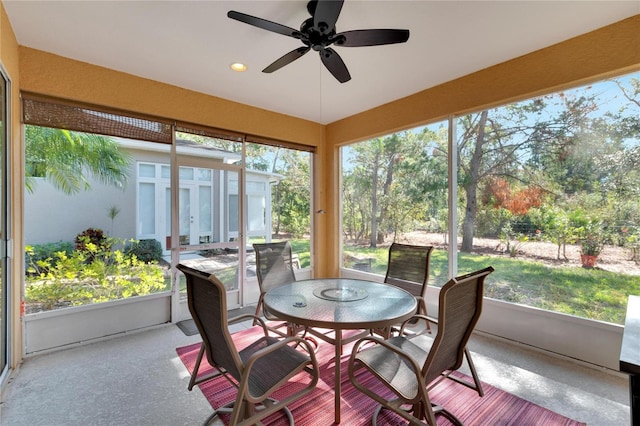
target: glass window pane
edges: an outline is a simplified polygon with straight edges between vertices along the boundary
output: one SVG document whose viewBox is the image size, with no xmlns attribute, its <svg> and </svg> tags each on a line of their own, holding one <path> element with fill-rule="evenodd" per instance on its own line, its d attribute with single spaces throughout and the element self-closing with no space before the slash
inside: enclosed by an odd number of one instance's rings
<svg viewBox="0 0 640 426">
<path fill-rule="evenodd" d="M 27 313 L 70 307 L 165 291 L 169 288 L 170 282 L 167 266 L 163 259 L 164 227 L 164 193 L 169 181 L 161 183 L 155 172 L 157 160 L 168 163 L 168 150 L 158 150 L 154 143 L 111 138 L 101 135 L 76 132 L 67 133 L 57 129 L 26 125 L 25 130 L 25 162 L 30 163 L 32 158 L 44 158 L 46 167 L 42 176 L 25 194 L 25 235 L 27 271 L 25 275 L 25 300 Z M 72 178 L 59 179 L 60 174 L 68 173 Z M 47 282 L 42 282 L 41 274 L 47 274 Z M 96 152 L 106 153 L 100 156 L 88 155 Z M 167 157 L 162 158 L 162 152 L 166 152 Z"/>
<path fill-rule="evenodd" d="M 246 162 L 247 172 L 246 176 L 248 235 L 251 243 L 286 239 L 291 241 L 294 255 L 298 256 L 301 268 L 308 268 L 311 264 L 311 196 L 312 192 L 311 169 L 312 153 L 286 148 L 246 143 Z"/>
<path fill-rule="evenodd" d="M 211 181 L 212 173 L 211 169 L 206 169 L 198 168 L 197 171 L 197 180 L 200 181 Z"/>
<path fill-rule="evenodd" d="M 199 186 L 199 230 L 201 235 L 208 234 L 212 233 L 212 222 L 213 218 L 212 211 L 212 186 Z"/>
<path fill-rule="evenodd" d="M 191 225 L 193 218 L 191 210 L 192 193 L 189 188 L 180 188 L 179 195 L 179 203 L 180 207 L 179 214 L 179 221 L 180 245 L 186 245 L 190 244 Z"/>
<path fill-rule="evenodd" d="M 248 204 L 247 208 L 248 218 L 248 222 L 249 231 L 265 231 L 266 229 L 265 216 L 266 212 L 265 205 L 265 196 L 259 195 L 248 195 Z"/>
<path fill-rule="evenodd" d="M 139 220 L 138 233 L 144 235 L 155 235 L 155 211 L 156 207 L 155 198 L 155 184 L 151 183 L 140 183 L 139 186 L 138 200 L 139 210 Z"/>
<path fill-rule="evenodd" d="M 166 239 L 166 243 L 165 250 L 169 250 L 171 248 L 170 237 L 172 235 L 171 226 L 171 220 L 172 216 L 171 213 L 171 189 L 166 187 L 165 191 L 165 219 L 164 223 L 165 223 L 164 227 Z"/>
<path fill-rule="evenodd" d="M 237 233 L 239 228 L 238 217 L 239 206 L 238 203 L 238 195 L 234 194 L 230 194 L 228 197 L 228 223 L 229 231 Z"/>
<path fill-rule="evenodd" d="M 156 166 L 152 164 L 148 164 L 140 163 L 139 166 L 139 177 L 143 177 L 154 178 L 155 174 Z"/>
<path fill-rule="evenodd" d="M 618 324 L 623 324 L 628 294 L 640 293 L 640 269 L 636 263 L 640 232 L 640 129 L 637 124 L 640 113 L 640 72 L 630 75 L 462 116 L 457 119 L 458 150 L 460 154 L 458 187 L 460 200 L 461 248 L 458 264 L 461 274 L 492 263 L 496 270 L 487 283 L 485 295 L 496 299 Z"/>
<path fill-rule="evenodd" d="M 194 169 L 189 167 L 180 167 L 179 170 L 179 177 L 181 181 L 184 180 L 194 180 Z"/>
<path fill-rule="evenodd" d="M 237 240 L 239 235 L 238 182 L 242 144 L 237 141 L 219 140 L 206 132 L 190 133 L 176 132 L 176 151 L 181 168 L 179 179 L 180 195 L 180 238 L 181 250 L 179 255 L 180 261 L 189 264 L 190 260 L 196 262 L 196 266 L 215 274 L 222 280 L 228 290 L 238 290 L 241 282 L 239 271 L 239 253 Z M 229 302 L 231 306 L 241 302 L 230 295 Z M 185 291 L 182 284 L 181 291 Z"/>
<path fill-rule="evenodd" d="M 249 180 L 248 182 L 247 180 L 247 193 L 251 193 L 256 192 L 261 193 L 265 193 L 266 182 L 258 182 Z"/>
<path fill-rule="evenodd" d="M 0 260 L 0 376 L 7 367 L 9 346 L 8 336 L 9 328 L 7 305 L 8 307 L 8 295 L 7 291 L 9 278 L 7 269 L 8 257 L 7 242 L 9 238 L 7 234 L 7 210 L 8 206 L 7 197 L 7 188 L 9 187 L 7 171 L 7 109 L 9 92 L 7 90 L 7 81 L 3 73 L 0 73 L 0 243 L 2 247 L 1 253 L 3 254 Z"/>
<path fill-rule="evenodd" d="M 384 275 L 386 274 L 389 247 L 392 242 L 435 247 L 431 255 L 429 285 L 442 285 L 448 278 L 448 190 L 447 123 L 442 122 L 346 146 L 341 149 L 342 165 L 342 179 L 343 267 Z"/>
</svg>

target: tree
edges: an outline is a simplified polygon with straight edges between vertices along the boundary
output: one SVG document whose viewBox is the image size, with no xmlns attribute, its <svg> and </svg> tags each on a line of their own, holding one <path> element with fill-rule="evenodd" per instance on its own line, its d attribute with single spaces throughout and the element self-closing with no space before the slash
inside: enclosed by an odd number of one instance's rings
<svg viewBox="0 0 640 426">
<path fill-rule="evenodd" d="M 398 206 L 397 196 L 392 189 L 394 184 L 394 176 L 403 157 L 401 149 L 407 145 L 407 139 L 405 134 L 395 134 L 382 138 L 378 138 L 353 146 L 354 160 L 355 166 L 347 173 L 351 176 L 343 182 L 353 184 L 355 188 L 347 192 L 354 197 L 353 203 L 358 205 L 363 219 L 360 223 L 361 230 L 366 226 L 369 230 L 368 234 L 370 247 L 374 248 L 384 240 L 385 235 L 391 228 L 389 221 L 390 217 L 398 218 L 398 211 L 391 212 L 391 206 Z M 354 205 L 345 205 L 345 209 L 354 211 Z M 368 222 L 368 226 L 364 219 Z"/>
<path fill-rule="evenodd" d="M 295 237 L 300 237 L 310 232 L 311 186 L 309 157 L 307 153 L 288 149 L 276 148 L 276 153 L 272 168 L 272 172 L 280 174 L 285 177 L 273 187 L 273 197 L 275 208 L 273 220 L 275 233 L 279 234 L 281 229 L 290 233 Z"/>
<path fill-rule="evenodd" d="M 353 239 L 367 238 L 370 247 L 375 247 L 391 234 L 396 238 L 398 234 L 409 229 L 417 223 L 424 223 L 438 216 L 447 203 L 447 181 L 446 132 L 424 128 L 399 133 L 353 145 L 342 151 L 345 158 L 343 165 L 343 213 L 345 232 Z"/>
<path fill-rule="evenodd" d="M 129 154 L 119 149 L 118 143 L 105 136 L 59 129 L 27 125 L 25 131 L 25 185 L 30 194 L 34 192 L 36 182 L 34 178 L 39 177 L 45 178 L 51 182 L 55 188 L 69 195 L 91 188 L 89 178 L 91 177 L 103 183 L 121 188 L 125 188 L 128 178 L 128 171 L 131 160 Z"/>
<path fill-rule="evenodd" d="M 463 221 L 461 251 L 469 253 L 472 249 L 475 224 L 478 208 L 478 193 L 480 183 L 492 177 L 500 177 L 520 182 L 531 189 L 536 185 L 546 185 L 549 181 L 560 182 L 565 191 L 585 190 L 590 186 L 597 171 L 592 161 L 603 148 L 594 134 L 589 114 L 596 110 L 595 94 L 584 91 L 569 96 L 562 93 L 534 99 L 458 118 L 460 139 L 458 143 L 459 179 L 465 198 L 465 213 Z M 544 170 L 545 180 L 538 182 L 541 176 L 540 170 Z"/>
</svg>

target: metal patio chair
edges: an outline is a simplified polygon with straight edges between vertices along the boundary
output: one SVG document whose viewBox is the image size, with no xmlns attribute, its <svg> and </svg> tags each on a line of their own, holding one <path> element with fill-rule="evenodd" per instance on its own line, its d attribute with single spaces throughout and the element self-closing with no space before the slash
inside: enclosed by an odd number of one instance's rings
<svg viewBox="0 0 640 426">
<path fill-rule="evenodd" d="M 262 319 L 250 314 L 237 317 L 232 321 L 241 321 L 254 318 L 261 327 L 264 335 L 245 348 L 238 351 L 228 329 L 226 294 L 225 287 L 214 275 L 179 264 L 178 269 L 185 274 L 187 283 L 188 306 L 194 321 L 202 338 L 202 342 L 189 385 L 189 391 L 196 384 L 222 375 L 231 385 L 237 388 L 236 400 L 216 409 L 206 421 L 205 425 L 221 413 L 231 413 L 230 425 L 253 425 L 276 411 L 283 410 L 289 419 L 289 424 L 293 425 L 293 417 L 286 405 L 310 393 L 315 387 L 319 378 L 319 369 L 312 346 L 303 339 L 296 337 L 277 338 L 269 335 L 267 327 Z M 310 381 L 302 387 L 299 379 L 292 383 L 298 390 L 279 401 L 271 398 L 272 393 L 289 384 L 290 379 L 302 372 L 308 372 Z M 197 380 L 198 372 L 202 359 L 205 354 L 208 362 L 216 372 Z M 296 349 L 301 346 L 305 351 Z"/>
<path fill-rule="evenodd" d="M 387 269 L 384 281 L 386 283 L 400 288 L 408 292 L 414 296 L 418 304 L 417 314 L 427 315 L 427 309 L 425 300 L 429 275 L 429 267 L 430 257 L 434 246 L 427 246 L 411 245 L 396 243 L 392 243 L 389 249 Z M 383 329 L 378 329 L 370 330 L 374 333 L 386 338 L 390 336 L 392 332 L 392 328 L 388 327 Z M 427 328 L 430 329 L 430 326 L 427 322 Z"/>
<path fill-rule="evenodd" d="M 260 243 L 253 244 L 256 258 L 256 273 L 258 280 L 260 290 L 260 294 L 256 308 L 255 316 L 262 315 L 265 319 L 277 323 L 268 325 L 269 329 L 278 334 L 283 335 L 295 335 L 304 330 L 304 327 L 286 322 L 277 322 L 281 320 L 274 316 L 264 309 L 263 299 L 268 290 L 296 281 L 293 265 L 293 257 L 291 245 L 287 240 L 282 242 Z M 280 329 L 286 327 L 287 330 L 284 334 Z"/>
<path fill-rule="evenodd" d="M 433 405 L 429 397 L 429 391 L 444 379 L 450 379 L 481 392 L 475 385 L 450 374 L 461 366 L 467 352 L 466 345 L 481 314 L 485 278 L 494 270 L 491 266 L 481 270 L 449 280 L 440 291 L 437 331 L 435 335 L 428 332 L 407 335 L 402 333 L 385 341 L 376 337 L 366 337 L 356 342 L 349 361 L 349 378 L 356 389 L 380 403 L 373 415 L 374 426 L 381 409 L 390 409 L 413 424 L 426 424 L 436 426 L 435 414 L 440 412 L 455 424 L 463 424 L 453 414 L 442 407 Z M 390 399 L 362 384 L 361 379 L 366 370 L 370 373 L 394 396 Z M 421 321 L 430 321 L 426 315 L 415 315 Z M 402 329 L 410 321 L 403 322 Z"/>
</svg>

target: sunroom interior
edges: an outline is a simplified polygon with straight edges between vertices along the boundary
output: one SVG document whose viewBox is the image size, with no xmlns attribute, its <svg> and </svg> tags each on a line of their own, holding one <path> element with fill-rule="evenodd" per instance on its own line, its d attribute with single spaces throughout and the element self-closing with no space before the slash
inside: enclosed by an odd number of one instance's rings
<svg viewBox="0 0 640 426">
<path fill-rule="evenodd" d="M 640 71 L 640 4 L 635 2 L 636 14 L 584 34 L 554 42 L 545 47 L 358 113 L 327 123 L 280 113 L 246 103 L 237 102 L 19 44 L 3 2 L 0 24 L 0 61 L 5 81 L 5 150 L 3 156 L 5 210 L 2 304 L 2 373 L 0 381 L 3 390 L 20 375 L 24 361 L 74 348 L 88 353 L 93 342 L 106 346 L 111 338 L 122 339 L 115 344 L 127 346 L 128 332 L 150 332 L 143 340 L 158 346 L 158 329 L 171 326 L 190 317 L 177 284 L 167 291 L 135 300 L 104 303 L 111 311 L 76 309 L 67 318 L 55 313 L 24 314 L 25 228 L 25 187 L 24 128 L 29 122 L 24 113 L 24 100 L 36 100 L 56 106 L 78 107 L 167 125 L 172 132 L 179 128 L 196 129 L 206 135 L 224 134 L 245 144 L 285 147 L 308 154 L 311 198 L 309 262 L 297 273 L 301 277 L 345 277 L 383 280 L 369 273 L 344 266 L 341 191 L 341 148 L 361 141 L 438 122 L 446 122 L 467 113 L 630 74 Z M 497 358 L 496 347 L 517 357 L 530 350 L 534 358 L 545 355 L 586 369 L 585 377 L 590 370 L 623 384 L 625 376 L 618 373 L 623 326 L 486 298 L 476 337 L 478 347 Z M 235 277 L 238 292 L 229 295 L 233 308 L 252 306 L 257 299 L 255 279 L 244 272 Z M 166 239 L 165 254 L 173 267 L 184 256 L 179 239 L 179 223 L 163 224 L 176 241 Z M 250 235 L 238 232 L 217 246 L 237 251 L 243 262 L 248 262 Z M 168 140 L 164 161 L 186 167 L 210 167 L 205 160 L 195 158 L 181 164 L 175 148 L 175 135 Z M 150 314 L 141 320 L 137 314 L 133 323 L 123 324 L 128 306 Z M 218 166 L 219 173 L 237 173 L 237 182 L 245 180 L 244 170 L 233 165 Z M 436 313 L 438 287 L 429 288 L 428 309 Z M 172 329 L 168 345 L 184 344 L 186 340 Z M 167 195 L 166 205 L 178 208 L 178 195 Z M 454 272 L 456 247 L 450 248 L 449 270 Z M 86 333 L 87 317 L 91 323 L 105 325 Z M 239 215 L 237 230 L 247 226 L 245 216 Z M 194 413 L 202 413 L 206 409 L 198 406 Z M 177 173 L 171 182 L 177 188 Z M 194 241 L 194 247 L 209 240 Z M 51 330 L 66 330 L 60 336 Z"/>
</svg>

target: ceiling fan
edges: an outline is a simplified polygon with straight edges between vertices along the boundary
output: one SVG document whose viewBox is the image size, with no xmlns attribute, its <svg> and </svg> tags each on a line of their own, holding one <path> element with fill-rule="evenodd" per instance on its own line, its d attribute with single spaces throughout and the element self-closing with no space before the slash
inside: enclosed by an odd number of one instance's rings
<svg viewBox="0 0 640 426">
<path fill-rule="evenodd" d="M 332 75 L 341 83 L 349 81 L 351 77 L 346 66 L 341 58 L 331 45 L 349 47 L 372 46 L 407 42 L 409 35 L 409 30 L 399 29 L 370 29 L 354 30 L 337 33 L 335 25 L 345 0 L 311 0 L 307 5 L 307 9 L 311 16 L 302 23 L 299 30 L 277 23 L 235 11 L 228 11 L 228 17 L 265 30 L 277 33 L 300 40 L 304 45 L 284 55 L 265 68 L 262 72 L 271 73 L 298 59 L 312 49 L 318 52 L 323 63 Z"/>
</svg>

